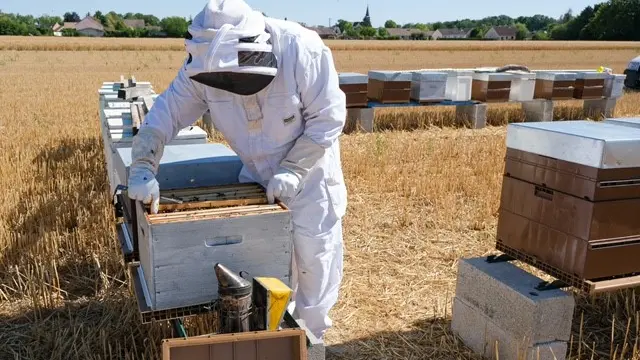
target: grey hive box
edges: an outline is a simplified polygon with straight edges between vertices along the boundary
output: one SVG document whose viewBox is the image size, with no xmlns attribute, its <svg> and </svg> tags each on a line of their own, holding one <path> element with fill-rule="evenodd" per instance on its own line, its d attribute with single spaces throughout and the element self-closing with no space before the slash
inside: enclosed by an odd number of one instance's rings
<svg viewBox="0 0 640 360">
<path fill-rule="evenodd" d="M 411 94 L 410 96 L 411 100 L 419 102 L 440 102 L 445 100 L 446 90 L 448 75 L 446 72 L 437 72 L 417 71 L 412 73 Z"/>
<path fill-rule="evenodd" d="M 264 188 L 257 184 L 237 184 L 220 187 L 165 191 L 165 196 L 184 200 L 184 204 L 161 203 L 159 214 L 149 214 L 141 204 L 137 201 L 137 216 L 140 264 L 144 285 L 143 291 L 148 306 L 154 311 L 181 308 L 214 302 L 218 296 L 218 284 L 213 266 L 218 262 L 238 273 L 245 270 L 250 276 L 276 277 L 291 287 L 292 239 L 292 225 L 290 211 L 282 204 L 268 205 Z M 196 197 L 196 202 L 188 202 Z"/>
<path fill-rule="evenodd" d="M 242 167 L 242 162 L 235 152 L 221 144 L 209 143 L 205 144 L 173 145 L 165 146 L 163 155 L 159 166 L 157 178 L 161 190 L 170 189 L 179 189 L 233 184 L 238 182 L 238 177 Z M 115 167 L 121 181 L 126 184 L 128 180 L 128 174 L 131 163 L 131 147 L 115 149 L 118 156 L 114 156 Z"/>
<path fill-rule="evenodd" d="M 588 121 L 563 121 L 557 122 L 522 123 L 508 125 L 506 144 L 509 148 L 592 167 L 603 169 L 640 167 L 640 128 L 619 125 L 609 122 L 599 123 Z"/>
</svg>

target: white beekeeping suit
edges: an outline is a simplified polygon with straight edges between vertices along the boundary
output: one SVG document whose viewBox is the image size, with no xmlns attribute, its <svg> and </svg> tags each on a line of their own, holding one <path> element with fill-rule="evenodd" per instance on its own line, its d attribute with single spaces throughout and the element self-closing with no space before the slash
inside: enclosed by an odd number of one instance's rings
<svg viewBox="0 0 640 360">
<path fill-rule="evenodd" d="M 192 124 L 210 109 L 216 130 L 222 133 L 244 164 L 239 181 L 261 183 L 266 187 L 269 200 L 280 199 L 292 210 L 294 229 L 294 267 L 293 276 L 295 311 L 315 335 L 321 338 L 332 323 L 327 314 L 336 302 L 342 277 L 343 245 L 341 220 L 346 210 L 346 189 L 342 173 L 338 138 L 346 121 L 346 101 L 344 93 L 339 89 L 338 78 L 331 53 L 317 34 L 295 23 L 267 18 L 252 9 L 242 0 L 211 0 L 192 22 L 186 42 L 187 59 L 168 89 L 157 98 L 133 142 L 129 187 L 129 197 L 152 204 L 152 211 L 157 211 L 159 191 L 155 176 L 164 145 L 173 139 L 179 130 Z"/>
</svg>

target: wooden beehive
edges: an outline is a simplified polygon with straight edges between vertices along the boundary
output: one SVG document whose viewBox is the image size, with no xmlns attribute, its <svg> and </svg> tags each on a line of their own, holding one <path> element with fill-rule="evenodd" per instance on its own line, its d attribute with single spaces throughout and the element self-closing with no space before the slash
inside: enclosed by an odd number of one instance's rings
<svg viewBox="0 0 640 360">
<path fill-rule="evenodd" d="M 590 72 L 579 72 L 577 74 L 574 92 L 574 98 L 579 99 L 599 99 L 603 97 L 604 93 L 604 86 L 607 75 L 606 73 Z"/>
<path fill-rule="evenodd" d="M 590 280 L 626 275 L 640 271 L 640 263 L 636 260 L 640 254 L 640 226 L 635 216 L 640 210 L 640 157 L 634 149 L 640 149 L 640 129 L 611 124 L 584 121 L 509 124 L 507 134 L 507 154 L 502 188 L 497 235 L 500 243 L 556 268 L 572 276 Z"/>
<path fill-rule="evenodd" d="M 368 78 L 366 74 L 352 73 L 339 73 L 339 83 L 340 89 L 346 94 L 346 104 L 347 108 L 358 107 L 366 107 L 368 103 Z"/>
<path fill-rule="evenodd" d="M 385 104 L 400 103 L 410 103 L 411 84 L 412 76 L 411 72 L 393 71 L 369 71 L 368 76 L 368 99 Z"/>
<path fill-rule="evenodd" d="M 437 102 L 444 101 L 446 96 L 446 88 L 448 76 L 448 73 L 444 72 L 417 71 L 412 73 L 411 100 L 422 103 Z"/>
<path fill-rule="evenodd" d="M 573 98 L 574 94 L 575 84 L 577 75 L 575 73 L 563 72 L 541 71 L 536 73 L 536 83 L 535 87 L 534 98 L 538 99 L 557 100 L 568 100 Z"/>
<path fill-rule="evenodd" d="M 509 101 L 511 86 L 513 75 L 508 73 L 473 73 L 472 91 L 472 95 L 471 99 L 473 100 L 485 102 L 505 102 Z"/>
<path fill-rule="evenodd" d="M 161 191 L 161 196 L 182 201 L 181 204 L 161 199 L 159 214 L 151 214 L 141 203 L 137 203 L 137 219 L 140 262 L 148 295 L 148 305 L 153 310 L 174 309 L 211 302 L 218 297 L 218 283 L 212 266 L 219 262 L 236 272 L 244 271 L 254 276 L 275 277 L 290 286 L 292 242 L 292 227 L 290 211 L 282 204 L 268 204 L 264 188 L 258 184 L 248 183 L 204 188 Z"/>
</svg>

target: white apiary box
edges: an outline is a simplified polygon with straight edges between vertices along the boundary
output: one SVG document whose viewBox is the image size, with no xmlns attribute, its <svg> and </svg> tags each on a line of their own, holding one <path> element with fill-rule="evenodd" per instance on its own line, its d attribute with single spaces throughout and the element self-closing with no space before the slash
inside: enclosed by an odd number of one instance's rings
<svg viewBox="0 0 640 360">
<path fill-rule="evenodd" d="M 511 85 L 511 89 L 509 97 L 509 101 L 529 101 L 533 100 L 534 95 L 535 91 L 536 79 L 536 73 L 518 72 L 510 72 L 513 76 Z"/>
<path fill-rule="evenodd" d="M 447 80 L 448 74 L 444 72 L 437 72 L 417 71 L 412 73 L 411 94 L 411 100 L 419 102 L 440 102 L 445 100 Z"/>
<path fill-rule="evenodd" d="M 151 214 L 137 201 L 138 238 L 141 275 L 144 279 L 143 290 L 148 306 L 155 311 L 181 308 L 211 303 L 218 298 L 218 284 L 213 265 L 220 263 L 237 273 L 243 271 L 252 276 L 276 277 L 290 287 L 293 237 L 290 211 L 283 204 L 268 205 L 263 187 L 255 184 L 235 184 L 235 185 L 205 189 L 182 190 L 161 192 L 163 196 L 185 200 L 184 204 L 161 203 L 159 214 Z M 193 209 L 194 202 L 186 202 L 196 196 L 200 198 L 197 202 L 204 205 L 198 209 Z"/>
<path fill-rule="evenodd" d="M 605 80 L 604 91 L 604 97 L 609 98 L 618 98 L 622 96 L 624 92 L 624 83 L 627 75 L 613 74 L 609 74 Z"/>
<path fill-rule="evenodd" d="M 367 88 L 368 92 L 368 98 L 381 103 L 410 103 L 411 84 L 412 76 L 410 72 L 402 71 L 378 71 L 370 70 L 368 73 L 368 84 Z"/>
<path fill-rule="evenodd" d="M 445 96 L 447 100 L 456 101 L 469 101 L 471 98 L 471 92 L 473 80 L 473 71 L 469 70 L 446 70 L 448 75 L 447 79 Z"/>
</svg>

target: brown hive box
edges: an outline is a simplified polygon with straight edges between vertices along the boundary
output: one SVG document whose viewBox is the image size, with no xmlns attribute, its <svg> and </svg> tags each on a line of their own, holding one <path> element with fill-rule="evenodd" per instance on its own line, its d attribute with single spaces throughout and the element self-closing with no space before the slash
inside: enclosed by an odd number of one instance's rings
<svg viewBox="0 0 640 360">
<path fill-rule="evenodd" d="M 574 95 L 576 78 L 578 76 L 574 73 L 564 72 L 540 71 L 536 71 L 536 82 L 534 94 L 534 98 L 538 99 L 557 100 L 566 100 L 573 99 Z"/>
<path fill-rule="evenodd" d="M 603 97 L 604 93 L 604 86 L 607 75 L 606 73 L 590 72 L 579 72 L 577 76 L 574 93 L 574 98 L 579 99 L 598 99 Z"/>
<path fill-rule="evenodd" d="M 511 248 L 534 257 L 547 264 L 584 279 L 597 279 L 640 272 L 640 263 L 636 260 L 640 254 L 640 222 L 636 221 L 640 208 L 640 192 L 637 179 L 640 172 L 640 157 L 634 149 L 640 149 L 640 129 L 582 121 L 509 124 L 507 135 L 507 154 L 502 189 L 497 236 L 501 243 Z"/>
<path fill-rule="evenodd" d="M 390 71 L 369 71 L 368 76 L 368 99 L 382 103 L 409 103 L 410 101 L 412 77 L 412 72 Z"/>
<path fill-rule="evenodd" d="M 340 89 L 346 94 L 346 105 L 348 108 L 353 107 L 366 107 L 368 103 L 368 79 L 367 75 L 356 73 L 339 73 L 339 83 Z"/>
<path fill-rule="evenodd" d="M 472 92 L 472 100 L 487 102 L 508 102 L 509 100 L 513 75 L 508 73 L 473 73 Z"/>
</svg>

